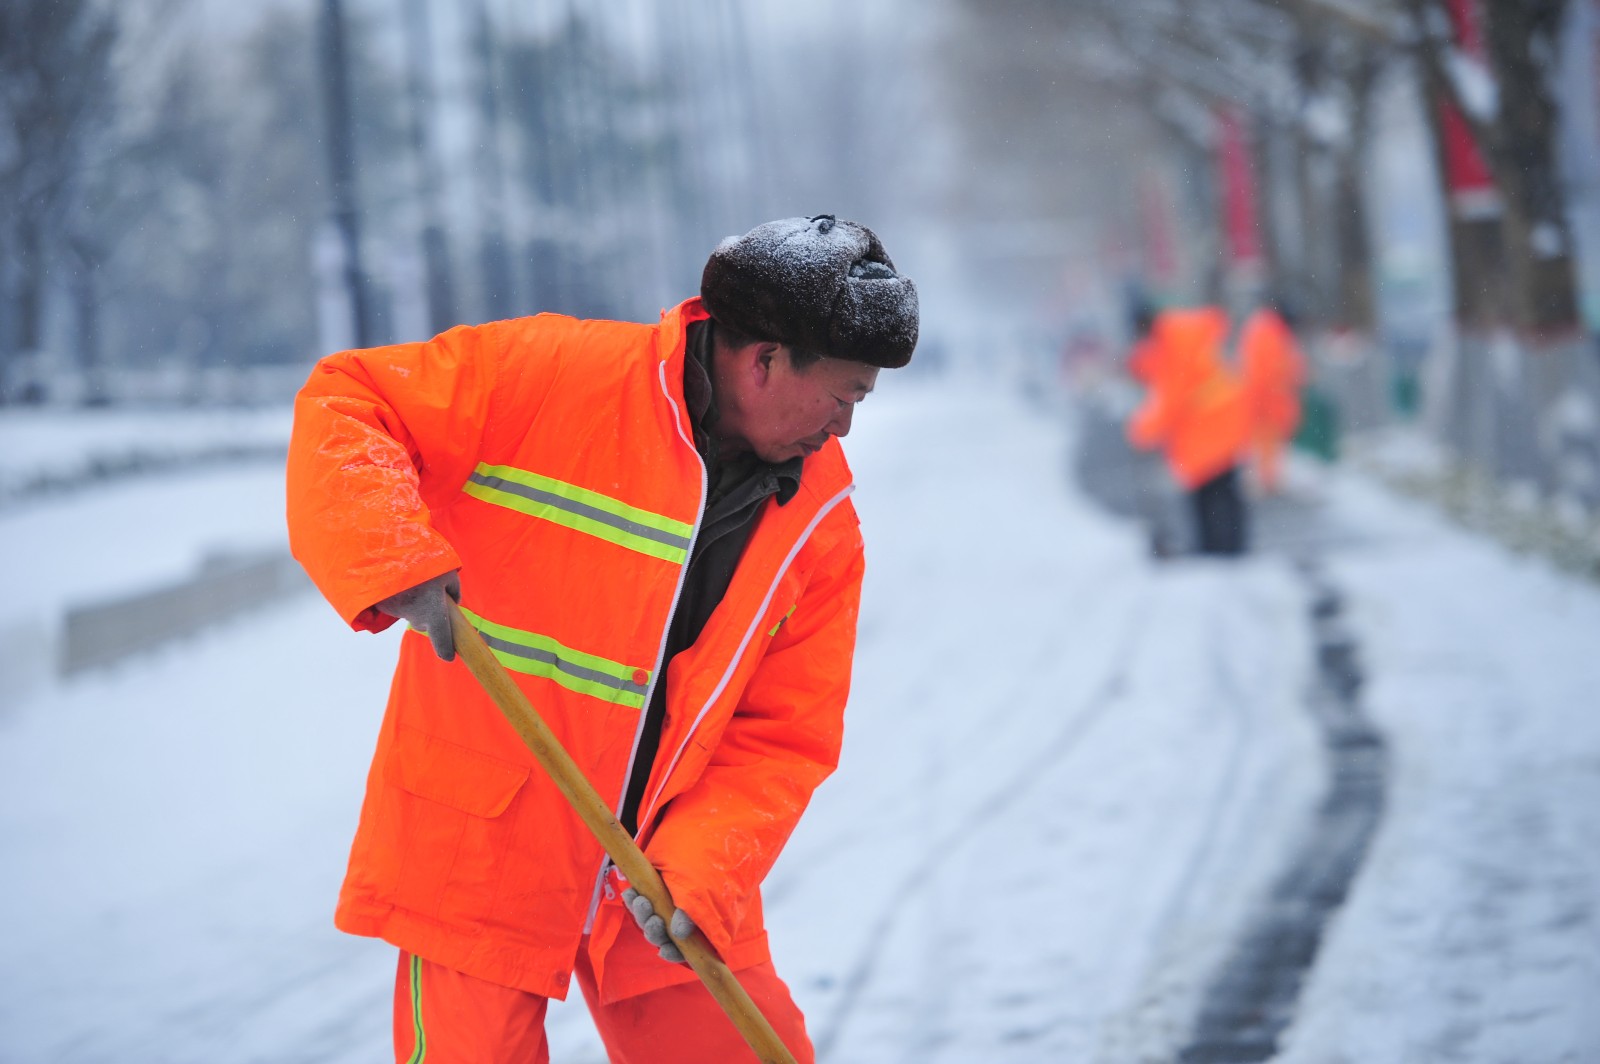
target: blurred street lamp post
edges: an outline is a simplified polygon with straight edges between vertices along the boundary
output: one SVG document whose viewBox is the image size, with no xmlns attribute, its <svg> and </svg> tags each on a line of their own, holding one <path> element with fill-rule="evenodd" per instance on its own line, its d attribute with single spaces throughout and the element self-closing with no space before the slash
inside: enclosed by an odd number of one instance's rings
<svg viewBox="0 0 1600 1064">
<path fill-rule="evenodd" d="M 478 106 L 481 125 L 477 163 L 482 210 L 479 220 L 481 245 L 480 250 L 486 316 L 491 319 L 508 317 L 516 312 L 517 305 L 512 264 L 505 232 L 509 199 L 502 157 L 500 106 L 497 82 L 497 52 L 494 28 L 486 0 L 477 0 L 474 11 L 474 56 L 478 69 Z"/>
<path fill-rule="evenodd" d="M 338 234 L 342 260 L 343 285 L 348 296 L 354 344 L 359 347 L 370 346 L 373 341 L 360 247 L 360 225 L 355 173 L 355 158 L 341 0 L 323 0 L 321 27 L 321 57 L 332 208 L 332 222 Z"/>
<path fill-rule="evenodd" d="M 416 166 L 422 252 L 425 268 L 428 323 L 433 332 L 441 332 L 458 323 L 448 249 L 440 216 L 441 179 L 438 160 L 430 134 L 434 113 L 432 45 L 427 0 L 405 0 L 404 8 L 407 54 L 410 140 Z"/>
</svg>

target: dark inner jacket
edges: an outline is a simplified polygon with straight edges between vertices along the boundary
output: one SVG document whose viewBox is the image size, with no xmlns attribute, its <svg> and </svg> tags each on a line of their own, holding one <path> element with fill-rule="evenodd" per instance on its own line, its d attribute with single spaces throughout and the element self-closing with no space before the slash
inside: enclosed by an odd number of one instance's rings
<svg viewBox="0 0 1600 1064">
<path fill-rule="evenodd" d="M 780 505 L 786 504 L 798 489 L 803 461 L 799 456 L 779 464 L 767 463 L 748 450 L 724 456 L 712 431 L 719 417 L 711 377 L 714 322 L 707 320 L 691 323 L 687 329 L 684 390 L 696 446 L 707 469 L 707 499 L 700 530 L 693 546 L 678 603 L 670 621 L 662 670 L 650 700 L 619 819 L 628 833 L 637 835 L 637 815 L 659 746 L 666 705 L 666 666 L 678 653 L 692 646 L 727 590 L 762 505 L 769 496 L 776 495 Z"/>
</svg>

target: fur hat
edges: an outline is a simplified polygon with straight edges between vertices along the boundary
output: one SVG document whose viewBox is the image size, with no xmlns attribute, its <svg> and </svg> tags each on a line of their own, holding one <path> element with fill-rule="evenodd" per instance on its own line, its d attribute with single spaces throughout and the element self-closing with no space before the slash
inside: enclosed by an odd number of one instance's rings
<svg viewBox="0 0 1600 1064">
<path fill-rule="evenodd" d="M 701 297 L 712 318 L 746 334 L 828 356 L 886 368 L 898 368 L 909 363 L 918 337 L 918 301 L 914 282 L 899 275 L 875 234 L 864 226 L 828 215 L 770 221 L 739 237 L 726 238 L 713 250 L 702 275 Z"/>
</svg>

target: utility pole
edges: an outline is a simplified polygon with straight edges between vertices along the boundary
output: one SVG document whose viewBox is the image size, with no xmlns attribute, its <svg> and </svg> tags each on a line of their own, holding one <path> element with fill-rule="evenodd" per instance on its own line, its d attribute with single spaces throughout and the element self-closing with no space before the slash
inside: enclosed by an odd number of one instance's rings
<svg viewBox="0 0 1600 1064">
<path fill-rule="evenodd" d="M 475 41 L 479 72 L 479 103 L 481 128 L 479 152 L 480 187 L 482 192 L 480 219 L 481 253 L 485 304 L 490 319 L 506 318 L 517 312 L 512 265 L 505 232 L 510 223 L 500 139 L 501 135 L 494 31 L 486 0 L 477 0 Z"/>
<path fill-rule="evenodd" d="M 410 140 L 416 168 L 420 239 L 424 263 L 428 319 L 433 332 L 441 332 L 459 323 L 447 244 L 440 218 L 441 172 L 430 134 L 434 113 L 433 53 L 427 0 L 404 0 L 405 31 L 408 62 L 408 93 L 410 116 Z"/>
<path fill-rule="evenodd" d="M 360 247 L 360 224 L 355 172 L 355 148 L 353 140 L 347 58 L 341 0 L 323 0 L 321 24 L 321 53 L 330 181 L 332 197 L 332 222 L 338 237 L 344 286 L 348 296 L 355 345 L 361 347 L 370 346 L 373 341 Z"/>
</svg>

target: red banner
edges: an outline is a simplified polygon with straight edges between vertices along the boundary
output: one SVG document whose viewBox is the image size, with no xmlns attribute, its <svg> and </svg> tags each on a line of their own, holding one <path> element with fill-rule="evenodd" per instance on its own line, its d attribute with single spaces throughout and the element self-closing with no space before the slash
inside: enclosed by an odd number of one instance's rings
<svg viewBox="0 0 1600 1064">
<path fill-rule="evenodd" d="M 1447 184 L 1454 212 L 1461 217 L 1492 217 L 1500 212 L 1500 198 L 1491 173 L 1484 159 L 1471 127 L 1457 108 L 1448 101 L 1441 101 L 1440 105 Z M 1462 52 L 1476 62 L 1484 62 L 1484 51 L 1477 9 L 1472 0 L 1448 0 L 1447 7 L 1457 42 Z"/>
<path fill-rule="evenodd" d="M 1236 266 L 1259 264 L 1261 252 L 1257 228 L 1255 184 L 1253 162 L 1237 108 L 1227 107 L 1218 111 L 1218 161 L 1222 190 L 1225 230 L 1230 262 Z"/>
<path fill-rule="evenodd" d="M 1450 101 L 1440 101 L 1440 116 L 1443 135 L 1447 186 L 1450 191 L 1452 207 L 1458 215 L 1465 217 L 1483 217 L 1497 215 L 1500 210 L 1499 194 L 1467 121 Z"/>
<path fill-rule="evenodd" d="M 1472 0 L 1446 0 L 1453 28 L 1460 46 L 1468 55 L 1478 59 L 1483 59 L 1484 50 L 1479 26 L 1477 8 Z"/>
</svg>

